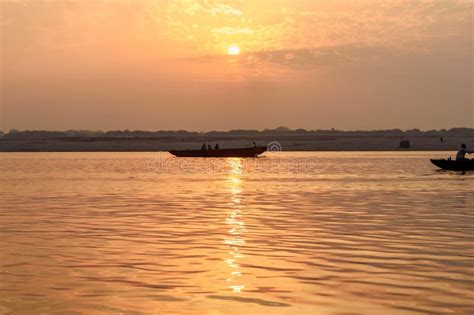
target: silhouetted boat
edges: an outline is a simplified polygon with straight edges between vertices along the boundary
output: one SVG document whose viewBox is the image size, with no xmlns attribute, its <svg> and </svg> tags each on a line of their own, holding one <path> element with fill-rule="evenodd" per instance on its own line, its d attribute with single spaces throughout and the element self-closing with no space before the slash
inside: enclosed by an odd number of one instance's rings
<svg viewBox="0 0 474 315">
<path fill-rule="evenodd" d="M 170 153 L 178 157 L 240 157 L 244 158 L 249 157 L 256 157 L 266 151 L 266 147 L 253 147 L 249 148 L 232 148 L 224 149 L 202 150 L 173 150 L 167 151 Z"/>
<path fill-rule="evenodd" d="M 454 160 L 442 159 L 430 159 L 431 163 L 442 169 L 446 170 L 459 171 L 465 171 L 474 170 L 474 161 L 472 158 L 471 160 L 467 159 L 458 161 Z"/>
</svg>

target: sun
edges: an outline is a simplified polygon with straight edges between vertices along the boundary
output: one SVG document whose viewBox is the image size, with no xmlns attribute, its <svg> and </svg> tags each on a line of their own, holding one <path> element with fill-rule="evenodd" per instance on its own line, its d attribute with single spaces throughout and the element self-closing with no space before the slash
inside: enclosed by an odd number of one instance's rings
<svg viewBox="0 0 474 315">
<path fill-rule="evenodd" d="M 229 46 L 228 50 L 228 54 L 231 55 L 238 55 L 240 53 L 240 49 L 239 47 L 235 45 L 230 45 L 232 46 Z"/>
</svg>

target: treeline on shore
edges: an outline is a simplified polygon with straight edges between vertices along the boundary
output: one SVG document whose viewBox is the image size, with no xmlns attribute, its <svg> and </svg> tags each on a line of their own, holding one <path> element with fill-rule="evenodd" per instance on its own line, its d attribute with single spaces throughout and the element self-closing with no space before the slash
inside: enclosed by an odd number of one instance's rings
<svg viewBox="0 0 474 315">
<path fill-rule="evenodd" d="M 301 129 L 292 129 L 285 127 L 279 127 L 274 129 L 252 130 L 239 129 L 227 131 L 217 131 L 201 132 L 181 130 L 163 130 L 153 131 L 131 130 L 126 129 L 122 130 L 100 131 L 80 130 L 55 131 L 37 130 L 11 130 L 7 133 L 0 132 L 0 138 L 7 139 L 37 139 L 60 138 L 72 138 L 76 137 L 97 138 L 107 137 L 116 138 L 142 138 L 165 137 L 182 137 L 205 136 L 246 136 L 244 137 L 255 136 L 275 135 L 296 136 L 373 136 L 398 136 L 402 137 L 415 136 L 460 137 L 474 137 L 474 128 L 457 128 L 422 131 L 418 129 L 403 130 L 399 129 L 379 130 L 359 130 L 347 131 L 332 129 L 327 130 L 323 129 L 311 130 Z"/>
</svg>

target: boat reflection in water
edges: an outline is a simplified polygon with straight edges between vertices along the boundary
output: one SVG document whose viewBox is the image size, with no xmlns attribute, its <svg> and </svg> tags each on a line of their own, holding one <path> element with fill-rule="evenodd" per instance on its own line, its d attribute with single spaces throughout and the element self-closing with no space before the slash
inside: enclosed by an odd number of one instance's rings
<svg viewBox="0 0 474 315">
<path fill-rule="evenodd" d="M 225 222 L 229 229 L 227 234 L 224 239 L 224 243 L 228 249 L 228 254 L 225 260 L 226 267 L 229 269 L 229 274 L 226 280 L 229 283 L 228 286 L 233 292 L 241 292 L 245 287 L 241 280 L 242 272 L 239 262 L 244 256 L 241 252 L 240 247 L 245 245 L 244 235 L 246 231 L 246 228 L 244 220 L 244 215 L 241 203 L 241 194 L 242 190 L 241 186 L 242 182 L 241 177 L 243 172 L 241 159 L 237 158 L 229 158 L 228 161 L 230 167 L 230 171 L 226 182 L 230 195 L 229 211 Z"/>
</svg>

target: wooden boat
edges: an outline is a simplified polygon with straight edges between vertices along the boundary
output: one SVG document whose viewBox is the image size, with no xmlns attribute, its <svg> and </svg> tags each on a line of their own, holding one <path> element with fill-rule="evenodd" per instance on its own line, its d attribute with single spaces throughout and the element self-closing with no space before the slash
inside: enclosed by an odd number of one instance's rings
<svg viewBox="0 0 474 315">
<path fill-rule="evenodd" d="M 474 170 L 474 159 L 467 159 L 456 161 L 457 160 L 443 159 L 430 159 L 431 163 L 442 169 L 446 170 L 459 171 L 465 171 Z"/>
<path fill-rule="evenodd" d="M 241 158 L 256 157 L 266 151 L 266 147 L 252 147 L 248 148 L 233 148 L 223 149 L 201 150 L 173 150 L 167 151 L 175 156 L 180 157 L 239 157 Z"/>
</svg>

